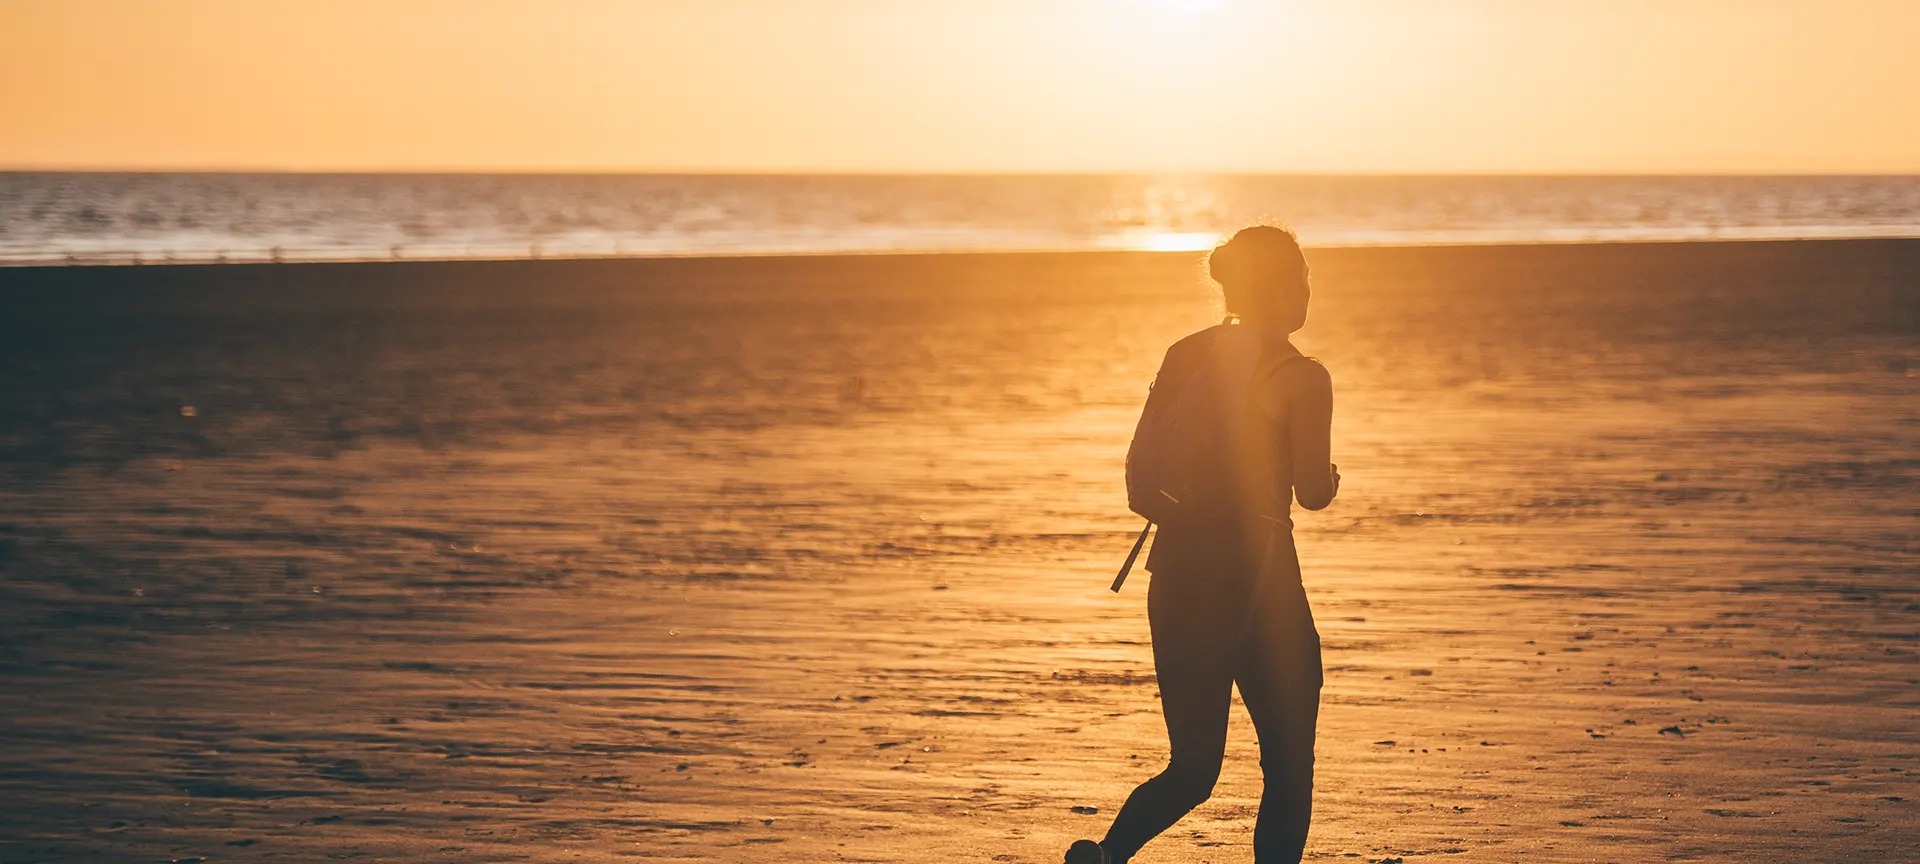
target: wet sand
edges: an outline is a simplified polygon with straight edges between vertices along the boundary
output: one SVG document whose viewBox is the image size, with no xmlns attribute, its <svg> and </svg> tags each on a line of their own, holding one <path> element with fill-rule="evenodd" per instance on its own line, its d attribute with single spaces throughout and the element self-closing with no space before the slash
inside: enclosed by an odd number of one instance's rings
<svg viewBox="0 0 1920 864">
<path fill-rule="evenodd" d="M 1214 314 L 1192 255 L 1047 255 L 0 271 L 0 861 L 533 860 L 1054 861 L 1071 838 L 1099 834 L 1127 791 L 1165 759 L 1144 614 L 1145 576 L 1117 597 L 1104 590 L 1138 523 L 1124 511 L 1119 460 L 1160 349 Z M 1314 253 L 1317 305 L 1299 344 L 1333 369 L 1342 499 L 1298 518 L 1297 536 L 1326 661 L 1312 858 L 1363 861 L 1900 861 L 1920 855 L 1920 544 L 1920 243 L 1854 242 L 1337 250 Z M 1251 725 L 1235 716 L 1226 771 L 1212 800 L 1139 856 L 1142 863 L 1247 861 L 1259 779 Z"/>
</svg>

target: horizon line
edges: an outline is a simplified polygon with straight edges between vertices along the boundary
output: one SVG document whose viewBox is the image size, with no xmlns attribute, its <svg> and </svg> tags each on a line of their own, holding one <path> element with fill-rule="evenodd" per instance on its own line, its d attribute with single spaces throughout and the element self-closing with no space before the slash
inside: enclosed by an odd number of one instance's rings
<svg viewBox="0 0 1920 864">
<path fill-rule="evenodd" d="M 679 177 L 1140 177 L 1144 176 L 1299 177 L 1620 178 L 1707 178 L 1920 177 L 1920 169 L 1885 171 L 1762 170 L 1756 171 L 1631 171 L 1530 170 L 1508 171 L 1455 170 L 1151 169 L 942 169 L 750 168 L 595 168 L 556 166 L 458 167 L 306 167 L 262 166 L 214 167 L 0 165 L 0 174 L 309 175 L 317 176 L 392 175 L 458 176 L 632 176 Z"/>
</svg>

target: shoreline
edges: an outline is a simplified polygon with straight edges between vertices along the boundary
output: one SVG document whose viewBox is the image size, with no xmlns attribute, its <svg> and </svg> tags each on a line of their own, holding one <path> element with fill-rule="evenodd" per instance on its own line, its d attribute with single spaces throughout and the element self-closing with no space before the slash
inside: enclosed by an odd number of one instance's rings
<svg viewBox="0 0 1920 864">
<path fill-rule="evenodd" d="M 1132 256 L 1203 256 L 1211 249 L 1087 248 L 884 249 L 809 251 L 670 252 L 435 255 L 371 257 L 289 257 L 269 251 L 263 254 L 183 258 L 145 256 L 141 253 L 74 255 L 33 259 L 0 257 L 0 276 L 12 271 L 201 268 L 291 268 L 402 265 L 515 264 L 590 262 L 710 261 L 806 261 L 848 259 L 1008 258 Z M 1459 241 L 1443 240 L 1401 242 L 1302 244 L 1309 253 L 1338 255 L 1403 250 L 1502 250 L 1544 248 L 1634 248 L 1688 246 L 1728 247 L 1789 245 L 1904 244 L 1920 245 L 1920 233 L 1891 235 L 1675 237 Z"/>
<path fill-rule="evenodd" d="M 531 312 L 588 315 L 660 303 L 662 309 L 801 310 L 810 304 L 852 304 L 903 309 L 958 303 L 1010 313 L 1044 304 L 1147 304 L 1214 297 L 1201 252 L 1105 252 L 598 259 L 0 268 L 0 330 L 36 343 L 101 316 L 392 315 L 425 308 L 512 316 Z M 1501 321 L 1551 308 L 1579 323 L 1563 335 L 1599 344 L 1623 328 L 1707 332 L 1738 341 L 1793 334 L 1920 333 L 1920 239 L 1337 248 L 1309 249 L 1316 298 L 1334 304 L 1392 302 L 1436 321 L 1473 318 Z"/>
<path fill-rule="evenodd" d="M 1192 270 L 1203 280 L 1204 251 L 1080 250 L 1068 251 L 811 253 L 793 254 L 544 257 L 537 258 L 189 263 L 145 265 L 91 264 L 0 265 L 0 290 L 40 284 L 61 288 L 123 284 L 208 285 L 269 281 L 307 285 L 336 278 L 358 281 L 373 277 L 426 277 L 429 282 L 468 277 L 499 286 L 519 279 L 564 276 L 590 281 L 627 276 L 702 278 L 746 274 L 793 273 L 802 276 L 840 272 L 852 277 L 909 272 L 918 276 L 930 273 L 1162 265 Z M 1920 238 L 1823 238 L 1805 239 L 1568 242 L 1306 247 L 1317 279 L 1383 275 L 1378 271 L 1412 264 L 1447 271 L 1489 265 L 1552 266 L 1627 263 L 1651 276 L 1664 276 L 1670 267 L 1722 276 L 1753 264 L 1802 266 L 1821 265 L 1865 270 L 1891 281 L 1920 284 Z M 931 270 L 927 264 L 948 264 L 946 271 Z"/>
</svg>

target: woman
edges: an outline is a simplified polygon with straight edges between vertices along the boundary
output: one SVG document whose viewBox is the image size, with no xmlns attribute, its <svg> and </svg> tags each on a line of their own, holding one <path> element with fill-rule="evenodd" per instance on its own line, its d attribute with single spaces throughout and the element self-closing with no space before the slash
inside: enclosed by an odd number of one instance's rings
<svg viewBox="0 0 1920 864">
<path fill-rule="evenodd" d="M 1230 421 L 1232 471 L 1246 490 L 1231 514 L 1203 525 L 1161 526 L 1145 567 L 1152 575 L 1148 603 L 1155 666 L 1171 747 L 1169 767 L 1134 790 L 1102 841 L 1080 840 L 1066 854 L 1066 864 L 1119 864 L 1208 798 L 1219 774 L 1224 751 L 1232 687 L 1237 684 L 1258 733 L 1265 784 L 1255 836 L 1255 860 L 1261 864 L 1300 861 L 1310 819 L 1314 738 L 1321 673 L 1318 637 L 1304 592 L 1288 514 L 1291 500 L 1312 511 L 1327 507 L 1337 493 L 1340 477 L 1328 458 L 1332 387 L 1326 368 L 1299 353 L 1286 338 L 1305 324 L 1309 293 L 1307 265 L 1293 233 L 1278 227 L 1257 226 L 1241 230 L 1209 257 L 1209 274 L 1222 285 L 1227 310 L 1240 321 L 1232 341 L 1258 346 L 1244 353 L 1251 408 L 1244 422 Z"/>
</svg>

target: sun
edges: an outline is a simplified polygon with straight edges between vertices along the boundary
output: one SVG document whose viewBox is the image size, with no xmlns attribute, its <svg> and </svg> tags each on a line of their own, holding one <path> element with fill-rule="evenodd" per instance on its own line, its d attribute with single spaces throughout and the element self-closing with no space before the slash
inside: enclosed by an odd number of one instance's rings
<svg viewBox="0 0 1920 864">
<path fill-rule="evenodd" d="M 1189 12 L 1206 11 L 1216 9 L 1224 5 L 1224 0 L 1126 0 L 1129 5 L 1142 8 L 1164 11 Z"/>
</svg>

